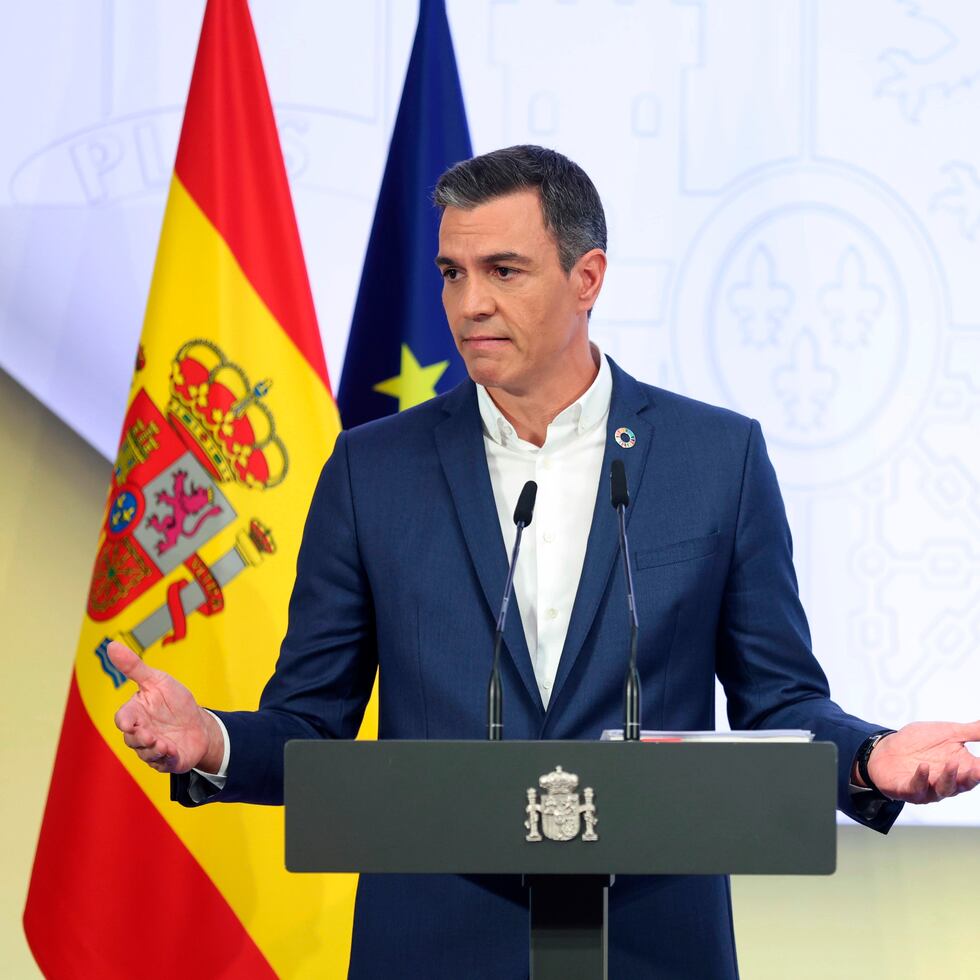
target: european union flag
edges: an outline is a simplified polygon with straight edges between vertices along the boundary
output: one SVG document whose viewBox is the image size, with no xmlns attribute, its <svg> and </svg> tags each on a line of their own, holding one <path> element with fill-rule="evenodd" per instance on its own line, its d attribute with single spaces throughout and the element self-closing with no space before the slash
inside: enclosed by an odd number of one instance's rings
<svg viewBox="0 0 980 980">
<path fill-rule="evenodd" d="M 421 0 L 418 24 L 363 269 L 337 401 L 345 429 L 405 409 L 450 389 L 467 375 L 449 332 L 441 302 L 441 278 L 433 262 L 438 249 L 439 211 L 431 204 L 431 193 L 440 174 L 452 164 L 473 156 L 444 0 Z"/>
</svg>

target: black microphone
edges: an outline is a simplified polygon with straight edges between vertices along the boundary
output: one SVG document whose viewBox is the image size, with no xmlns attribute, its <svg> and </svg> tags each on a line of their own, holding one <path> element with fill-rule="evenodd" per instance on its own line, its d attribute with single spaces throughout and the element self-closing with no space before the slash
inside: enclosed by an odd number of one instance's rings
<svg viewBox="0 0 980 980">
<path fill-rule="evenodd" d="M 640 737 L 640 706 L 641 698 L 640 681 L 637 669 L 637 649 L 638 625 L 626 530 L 625 515 L 626 507 L 630 504 L 625 467 L 621 459 L 615 459 L 611 466 L 611 502 L 618 514 L 619 546 L 624 568 L 630 629 L 630 657 L 624 685 L 624 741 L 638 741 Z"/>
<path fill-rule="evenodd" d="M 501 606 L 497 620 L 494 638 L 493 662 L 488 689 L 488 716 L 487 739 L 493 741 L 502 739 L 502 686 L 499 667 L 500 652 L 508 607 L 513 587 L 513 579 L 520 548 L 523 530 L 531 523 L 536 498 L 537 484 L 533 481 L 527 481 L 521 491 L 514 513 L 514 522 L 517 529 Z"/>
<path fill-rule="evenodd" d="M 611 485 L 611 501 L 614 509 L 625 508 L 630 504 L 625 466 L 621 459 L 615 459 L 612 464 L 610 473 Z"/>
</svg>

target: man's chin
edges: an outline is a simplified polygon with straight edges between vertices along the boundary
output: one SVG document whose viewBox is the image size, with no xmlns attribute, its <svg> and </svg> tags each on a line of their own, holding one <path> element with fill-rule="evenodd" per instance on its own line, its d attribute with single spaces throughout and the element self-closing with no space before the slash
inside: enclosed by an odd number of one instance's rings
<svg viewBox="0 0 980 980">
<path fill-rule="evenodd" d="M 471 357 L 464 361 L 469 376 L 474 383 L 487 387 L 499 387 L 506 383 L 507 372 L 502 364 L 494 362 L 487 358 Z"/>
</svg>

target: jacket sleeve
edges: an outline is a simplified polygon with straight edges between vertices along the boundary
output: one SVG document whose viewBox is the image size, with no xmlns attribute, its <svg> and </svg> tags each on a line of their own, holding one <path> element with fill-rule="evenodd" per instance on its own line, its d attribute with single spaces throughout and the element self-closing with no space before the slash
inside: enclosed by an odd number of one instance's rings
<svg viewBox="0 0 980 980">
<path fill-rule="evenodd" d="M 171 797 L 187 807 L 210 801 L 282 804 L 283 792 L 283 752 L 289 739 L 355 738 L 372 688 L 377 666 L 376 635 L 370 589 L 361 563 L 351 487 L 347 436 L 342 432 L 322 472 L 309 511 L 298 558 L 296 578 L 289 605 L 288 628 L 274 673 L 263 691 L 257 711 L 229 712 L 215 711 L 227 728 L 231 749 L 226 783 L 220 791 L 191 792 L 192 774 L 172 777 Z"/>
<path fill-rule="evenodd" d="M 729 719 L 733 728 L 798 728 L 812 730 L 817 740 L 834 742 L 838 749 L 838 808 L 857 822 L 886 833 L 901 811 L 902 803 L 866 801 L 867 793 L 853 792 L 849 783 L 854 760 L 864 740 L 886 726 L 868 723 L 843 711 L 831 698 L 826 678 L 812 652 L 809 630 L 800 600 L 792 556 L 792 542 L 779 487 L 757 422 L 751 422 L 744 463 L 732 557 L 720 616 L 716 670 L 727 694 Z"/>
</svg>

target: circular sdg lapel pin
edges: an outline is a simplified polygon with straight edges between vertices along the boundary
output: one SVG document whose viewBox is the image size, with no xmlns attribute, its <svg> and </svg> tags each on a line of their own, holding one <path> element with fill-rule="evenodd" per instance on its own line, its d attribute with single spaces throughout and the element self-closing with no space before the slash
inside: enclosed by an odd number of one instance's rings
<svg viewBox="0 0 980 980">
<path fill-rule="evenodd" d="M 615 440 L 619 446 L 625 449 L 632 448 L 636 442 L 636 437 L 632 430 L 626 427 L 620 427 L 615 431 L 614 436 Z"/>
</svg>

